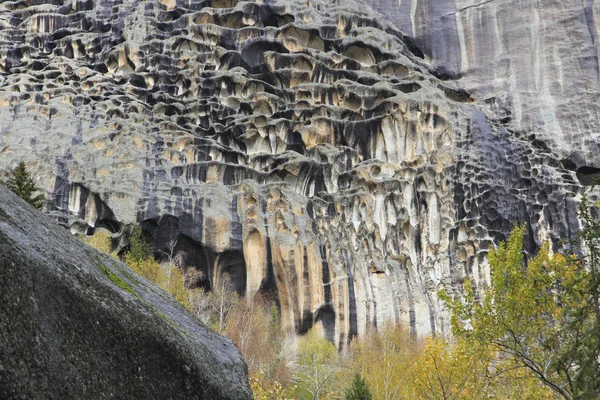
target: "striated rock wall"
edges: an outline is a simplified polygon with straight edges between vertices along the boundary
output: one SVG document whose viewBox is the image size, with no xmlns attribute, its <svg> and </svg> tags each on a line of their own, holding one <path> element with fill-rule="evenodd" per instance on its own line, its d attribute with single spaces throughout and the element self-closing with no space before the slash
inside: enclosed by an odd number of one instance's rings
<svg viewBox="0 0 600 400">
<path fill-rule="evenodd" d="M 600 90 L 598 55 L 600 50 L 599 33 L 600 4 L 592 0 L 537 1 L 497 0 L 368 0 L 386 18 L 415 39 L 439 72 L 448 76 L 459 77 L 462 86 L 515 129 L 530 132 L 552 149 L 571 170 L 594 168 L 594 172 L 600 171 L 600 124 L 599 120 Z"/>
<path fill-rule="evenodd" d="M 24 157 L 51 198 L 48 212 L 73 231 L 89 233 L 100 226 L 121 233 L 127 224 L 140 221 L 158 251 L 177 239 L 177 251 L 185 252 L 185 263 L 202 271 L 196 284 L 210 289 L 225 279 L 248 298 L 259 292 L 277 298 L 284 326 L 301 333 L 316 325 L 341 347 L 368 326 L 392 320 L 405 322 L 413 334 L 449 333 L 449 324 L 435 293 L 444 287 L 453 293 L 467 276 L 479 287 L 485 286 L 489 275 L 484 262 L 486 250 L 518 221 L 530 223 L 530 251 L 548 237 L 555 243 L 577 231 L 575 174 L 565 169 L 555 148 L 526 131 L 518 130 L 451 80 L 440 81 L 415 43 L 361 2 L 332 0 L 241 2 L 232 0 L 192 1 L 68 1 L 4 2 L 0 7 L 0 165 L 6 168 Z"/>
</svg>

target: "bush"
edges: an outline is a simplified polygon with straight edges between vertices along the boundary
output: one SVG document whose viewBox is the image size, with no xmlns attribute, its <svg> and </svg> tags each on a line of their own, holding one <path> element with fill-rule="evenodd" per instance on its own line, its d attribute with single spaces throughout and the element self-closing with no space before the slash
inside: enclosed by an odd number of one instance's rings
<svg viewBox="0 0 600 400">
<path fill-rule="evenodd" d="M 111 255 L 113 258 L 117 258 L 116 254 L 111 252 L 111 240 L 110 235 L 107 231 L 101 230 L 96 230 L 92 236 L 83 236 L 84 241 L 92 247 L 101 252 L 107 254 Z"/>
</svg>

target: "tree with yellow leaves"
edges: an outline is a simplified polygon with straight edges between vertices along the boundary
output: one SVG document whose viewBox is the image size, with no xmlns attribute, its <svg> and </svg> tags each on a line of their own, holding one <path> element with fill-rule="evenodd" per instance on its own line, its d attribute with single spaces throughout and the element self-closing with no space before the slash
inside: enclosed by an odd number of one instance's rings
<svg viewBox="0 0 600 400">
<path fill-rule="evenodd" d="M 414 360 L 421 356 L 423 349 L 423 341 L 412 339 L 407 329 L 399 324 L 387 323 L 380 331 L 368 330 L 364 336 L 354 340 L 351 345 L 351 350 L 353 354 L 353 365 L 355 371 L 364 377 L 375 399 L 394 400 L 412 398 L 412 384 L 416 379 Z"/>
<path fill-rule="evenodd" d="M 299 340 L 294 380 L 296 387 L 296 395 L 298 399 L 311 400 L 325 399 L 330 397 L 338 388 L 336 386 L 339 382 L 336 378 L 340 372 L 339 359 L 339 355 L 334 344 L 323 338 L 319 332 L 313 328 Z"/>
<path fill-rule="evenodd" d="M 486 349 L 475 346 L 463 340 L 459 340 L 453 346 L 440 338 L 429 337 L 423 354 L 414 365 L 416 379 L 414 383 L 415 398 L 452 400 L 459 399 L 471 399 L 486 398 L 491 382 L 487 374 L 491 359 L 491 354 Z"/>
<path fill-rule="evenodd" d="M 557 395 L 566 399 L 592 399 L 600 396 L 600 309 L 598 305 L 599 269 L 599 251 L 600 225 L 592 216 L 584 194 L 580 210 L 580 217 L 584 224 L 579 241 L 587 250 L 587 256 L 579 257 L 569 254 L 551 254 L 547 243 L 541 248 L 536 256 L 526 261 L 522 245 L 526 227 L 515 227 L 507 243 L 502 244 L 488 255 L 491 270 L 492 286 L 485 291 L 483 303 L 478 301 L 470 283 L 465 283 L 465 295 L 463 299 L 451 299 L 443 292 L 441 296 L 453 314 L 453 329 L 456 336 L 485 345 L 490 345 L 515 365 L 525 368 Z"/>
</svg>

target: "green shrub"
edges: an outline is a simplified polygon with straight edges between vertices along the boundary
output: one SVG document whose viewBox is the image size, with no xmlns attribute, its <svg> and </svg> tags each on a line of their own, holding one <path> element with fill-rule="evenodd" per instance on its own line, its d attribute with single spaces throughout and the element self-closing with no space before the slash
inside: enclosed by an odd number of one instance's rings
<svg viewBox="0 0 600 400">
<path fill-rule="evenodd" d="M 344 396 L 345 400 L 371 400 L 372 396 L 368 386 L 364 378 L 359 374 L 355 373 L 353 382 L 351 387 L 346 391 Z"/>
</svg>

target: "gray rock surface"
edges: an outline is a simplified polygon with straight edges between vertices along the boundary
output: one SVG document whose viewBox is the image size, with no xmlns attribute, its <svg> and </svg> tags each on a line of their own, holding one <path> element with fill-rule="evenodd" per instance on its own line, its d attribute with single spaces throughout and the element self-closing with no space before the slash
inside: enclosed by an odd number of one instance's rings
<svg viewBox="0 0 600 400">
<path fill-rule="evenodd" d="M 231 341 L 210 331 L 161 290 L 134 273 L 126 266 L 92 249 L 1 186 L 0 188 L 0 333 L 0 399 L 248 399 L 252 397 L 248 386 L 246 365 Z"/>
<path fill-rule="evenodd" d="M 546 239 L 555 245 L 580 229 L 576 215 L 578 183 L 574 172 L 563 165 L 562 150 L 529 130 L 517 129 L 505 113 L 477 100 L 454 81 L 440 78 L 441 67 L 428 65 L 414 42 L 362 2 L 325 0 L 240 2 L 232 0 L 91 1 L 4 2 L 0 11 L 0 169 L 24 158 L 50 196 L 48 212 L 74 232 L 89 232 L 104 226 L 122 237 L 127 225 L 139 221 L 159 251 L 176 239 L 187 264 L 202 271 L 196 284 L 210 289 L 225 279 L 249 298 L 258 292 L 275 297 L 281 307 L 282 327 L 302 333 L 315 325 L 342 348 L 352 337 L 388 320 L 404 322 L 414 334 L 449 333 L 449 322 L 435 293 L 442 288 L 456 294 L 467 276 L 480 288 L 490 281 L 485 256 L 490 245 L 504 238 L 516 221 L 530 223 L 528 250 L 533 251 Z"/>
<path fill-rule="evenodd" d="M 487 104 L 487 109 L 507 121 L 512 128 L 533 134 L 555 152 L 572 169 L 589 167 L 600 171 L 600 105 L 599 56 L 600 3 L 593 0 L 528 1 L 512 0 L 367 0 L 386 18 L 415 39 L 439 72 L 460 78 L 460 84 L 476 98 Z"/>
</svg>

